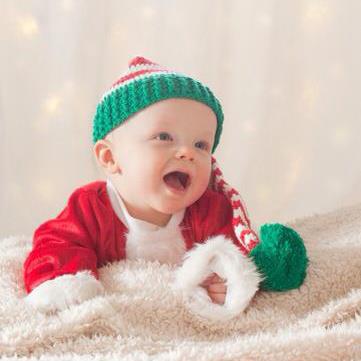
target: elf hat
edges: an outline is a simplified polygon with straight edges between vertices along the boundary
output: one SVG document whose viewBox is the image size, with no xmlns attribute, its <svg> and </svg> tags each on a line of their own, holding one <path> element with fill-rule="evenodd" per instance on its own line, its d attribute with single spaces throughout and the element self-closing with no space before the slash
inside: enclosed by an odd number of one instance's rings
<svg viewBox="0 0 361 361">
<path fill-rule="evenodd" d="M 189 98 L 203 103 L 211 108 L 217 117 L 217 125 L 212 154 L 216 148 L 219 142 L 223 124 L 223 111 L 220 103 L 209 88 L 198 81 L 178 72 L 171 71 L 143 57 L 136 57 L 129 62 L 129 68 L 111 87 L 103 96 L 97 107 L 93 122 L 93 142 L 103 139 L 107 134 L 126 120 L 132 115 L 156 102 L 171 98 Z M 210 188 L 224 195 L 229 201 L 233 210 L 233 217 L 232 222 L 235 234 L 240 242 L 240 247 L 244 254 L 248 254 L 259 242 L 256 234 L 251 228 L 250 222 L 245 205 L 238 192 L 225 182 L 221 171 L 214 157 L 212 157 L 212 171 Z"/>
<path fill-rule="evenodd" d="M 129 68 L 111 87 L 103 96 L 97 107 L 93 123 L 93 142 L 103 138 L 112 130 L 118 126 L 135 113 L 155 103 L 165 99 L 174 98 L 189 98 L 203 103 L 211 108 L 215 114 L 217 119 L 217 125 L 212 154 L 218 144 L 222 130 L 223 120 L 223 114 L 221 104 L 209 88 L 198 81 L 180 73 L 169 70 L 149 60 L 142 57 L 136 57 L 129 62 Z"/>
</svg>

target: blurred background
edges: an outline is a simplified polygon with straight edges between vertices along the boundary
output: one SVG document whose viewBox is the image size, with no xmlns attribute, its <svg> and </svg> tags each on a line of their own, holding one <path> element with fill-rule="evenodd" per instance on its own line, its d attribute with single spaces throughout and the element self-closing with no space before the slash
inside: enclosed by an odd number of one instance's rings
<svg viewBox="0 0 361 361">
<path fill-rule="evenodd" d="M 105 179 L 93 158 L 91 137 L 92 119 L 97 103 L 106 89 L 126 70 L 128 62 L 134 56 L 143 56 L 174 70 L 187 74 L 207 84 L 221 101 L 225 115 L 224 132 L 215 155 L 227 181 L 239 190 L 247 206 L 253 225 L 258 228 L 264 222 L 287 221 L 332 210 L 361 202 L 361 108 L 360 95 L 361 73 L 361 2 L 357 0 L 246 0 L 151 0 L 147 1 L 56 0 L 1 0 L 0 115 L 0 237 L 22 234 L 30 235 L 39 224 L 61 212 L 72 191 L 77 187 L 97 179 Z"/>
</svg>

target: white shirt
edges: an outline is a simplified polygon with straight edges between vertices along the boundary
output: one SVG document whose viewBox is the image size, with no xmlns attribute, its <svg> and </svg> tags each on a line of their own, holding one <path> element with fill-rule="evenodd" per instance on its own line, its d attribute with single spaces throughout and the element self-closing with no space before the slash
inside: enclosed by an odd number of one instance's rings
<svg viewBox="0 0 361 361">
<path fill-rule="evenodd" d="M 117 190 L 109 179 L 107 179 L 106 188 L 113 208 L 117 216 L 128 229 L 126 241 L 126 259 L 138 259 L 140 258 L 151 261 L 159 261 L 160 263 L 179 264 L 186 250 L 185 242 L 180 229 L 179 225 L 183 220 L 185 209 L 173 214 L 166 226 L 162 227 L 153 224 L 133 217 L 129 213 L 125 205 Z"/>
</svg>

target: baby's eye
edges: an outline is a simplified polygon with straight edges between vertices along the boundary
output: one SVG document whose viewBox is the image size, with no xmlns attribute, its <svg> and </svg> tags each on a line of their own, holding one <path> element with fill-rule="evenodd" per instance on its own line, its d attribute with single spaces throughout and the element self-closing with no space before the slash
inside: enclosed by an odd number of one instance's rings
<svg viewBox="0 0 361 361">
<path fill-rule="evenodd" d="M 167 141 L 165 140 L 169 140 L 173 139 L 171 137 L 168 133 L 164 132 L 160 133 L 155 137 L 157 139 Z"/>
<path fill-rule="evenodd" d="M 208 143 L 203 141 L 198 142 L 196 143 L 196 147 L 197 147 L 201 149 L 208 150 Z"/>
</svg>

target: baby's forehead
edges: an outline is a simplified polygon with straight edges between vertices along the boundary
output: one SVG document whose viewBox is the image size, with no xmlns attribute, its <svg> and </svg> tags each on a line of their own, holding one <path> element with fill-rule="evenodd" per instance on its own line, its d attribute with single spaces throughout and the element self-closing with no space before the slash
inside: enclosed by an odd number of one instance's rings
<svg viewBox="0 0 361 361">
<path fill-rule="evenodd" d="M 216 118 L 212 110 L 204 105 L 194 101 L 188 101 L 181 99 L 171 99 L 166 101 L 160 102 L 145 108 L 138 112 L 132 115 L 109 133 L 109 138 L 118 139 L 124 136 L 129 137 L 160 130 L 177 131 L 184 133 L 202 135 L 214 135 L 216 128 Z"/>
</svg>

